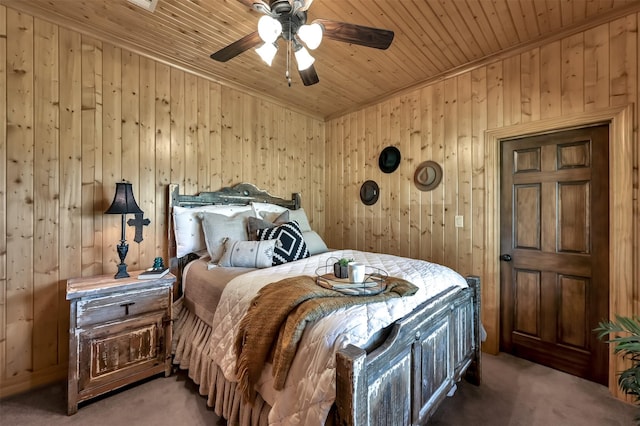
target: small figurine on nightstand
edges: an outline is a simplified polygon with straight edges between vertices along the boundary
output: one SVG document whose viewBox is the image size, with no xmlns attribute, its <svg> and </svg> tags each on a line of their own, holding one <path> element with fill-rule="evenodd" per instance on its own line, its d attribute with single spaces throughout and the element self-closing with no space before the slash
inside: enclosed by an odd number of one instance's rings
<svg viewBox="0 0 640 426">
<path fill-rule="evenodd" d="M 155 270 L 161 270 L 165 269 L 165 268 L 162 257 L 156 257 L 154 260 L 153 266 L 152 269 Z"/>
</svg>

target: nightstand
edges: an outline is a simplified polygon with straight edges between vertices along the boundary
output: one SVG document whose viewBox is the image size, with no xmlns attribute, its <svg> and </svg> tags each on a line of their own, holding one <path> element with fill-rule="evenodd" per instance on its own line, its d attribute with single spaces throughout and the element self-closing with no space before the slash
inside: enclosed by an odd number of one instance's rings
<svg viewBox="0 0 640 426">
<path fill-rule="evenodd" d="M 139 272 L 130 272 L 130 278 L 116 279 L 111 275 L 68 279 L 66 298 L 71 301 L 70 310 L 68 393 L 68 404 L 67 411 L 69 415 L 77 413 L 78 403 L 140 380 L 163 372 L 168 377 L 171 371 L 171 327 L 173 286 L 176 278 L 171 273 L 156 279 L 138 279 Z"/>
</svg>

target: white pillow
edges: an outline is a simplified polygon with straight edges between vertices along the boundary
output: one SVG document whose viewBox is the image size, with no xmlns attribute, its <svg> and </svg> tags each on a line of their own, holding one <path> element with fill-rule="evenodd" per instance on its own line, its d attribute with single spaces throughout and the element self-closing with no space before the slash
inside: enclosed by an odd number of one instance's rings
<svg viewBox="0 0 640 426">
<path fill-rule="evenodd" d="M 218 262 L 222 256 L 226 239 L 244 241 L 248 240 L 246 219 L 254 213 L 251 210 L 239 213 L 233 216 L 227 216 L 210 212 L 202 212 L 198 214 L 202 222 L 202 228 L 204 232 L 206 247 L 212 262 Z"/>
<path fill-rule="evenodd" d="M 240 267 L 261 268 L 272 267 L 274 248 L 277 240 L 257 241 L 238 241 L 227 239 L 224 244 L 224 252 L 219 262 L 219 266 L 230 267 Z"/>
<path fill-rule="evenodd" d="M 284 207 L 269 203 L 251 202 L 256 218 L 260 218 L 273 223 L 277 217 L 284 211 L 288 210 Z M 312 231 L 308 218 L 303 208 L 295 210 L 289 210 L 289 219 L 291 221 L 296 221 L 300 228 L 301 232 L 305 232 Z"/>
<path fill-rule="evenodd" d="M 305 241 L 310 255 L 320 254 L 328 251 L 328 247 L 319 234 L 314 231 L 307 231 L 302 233 L 303 238 Z"/>
<path fill-rule="evenodd" d="M 174 233 L 176 244 L 176 257 L 180 258 L 190 253 L 197 253 L 206 250 L 206 244 L 200 220 L 197 215 L 202 212 L 207 211 L 229 216 L 242 212 L 252 211 L 251 205 L 208 205 L 189 208 L 177 206 L 173 207 L 173 221 Z"/>
</svg>

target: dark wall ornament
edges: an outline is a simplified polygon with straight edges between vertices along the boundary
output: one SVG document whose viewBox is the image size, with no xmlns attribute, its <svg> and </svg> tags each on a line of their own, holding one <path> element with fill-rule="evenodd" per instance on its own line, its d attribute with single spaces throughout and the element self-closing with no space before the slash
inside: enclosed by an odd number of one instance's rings
<svg viewBox="0 0 640 426">
<path fill-rule="evenodd" d="M 422 191 L 429 191 L 435 189 L 440 183 L 442 179 L 442 168 L 436 161 L 425 161 L 418 166 L 414 174 L 414 183 L 417 188 Z"/>
<path fill-rule="evenodd" d="M 381 151 L 379 158 L 379 166 L 382 172 L 387 173 L 391 173 L 397 169 L 400 163 L 401 159 L 401 154 L 398 148 L 393 146 L 388 146 Z"/>
<path fill-rule="evenodd" d="M 376 182 L 371 180 L 366 180 L 362 185 L 360 189 L 360 198 L 364 205 L 372 205 L 376 203 L 379 197 L 379 187 Z"/>
</svg>

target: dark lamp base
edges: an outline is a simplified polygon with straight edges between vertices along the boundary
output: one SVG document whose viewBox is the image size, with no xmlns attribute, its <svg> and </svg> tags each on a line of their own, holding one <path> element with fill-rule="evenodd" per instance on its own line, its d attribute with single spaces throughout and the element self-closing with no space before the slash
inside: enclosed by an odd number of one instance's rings
<svg viewBox="0 0 640 426">
<path fill-rule="evenodd" d="M 122 263 L 118 265 L 118 270 L 114 277 L 115 279 L 124 278 L 130 277 L 130 276 L 127 271 L 127 265 L 123 263 Z"/>
</svg>

